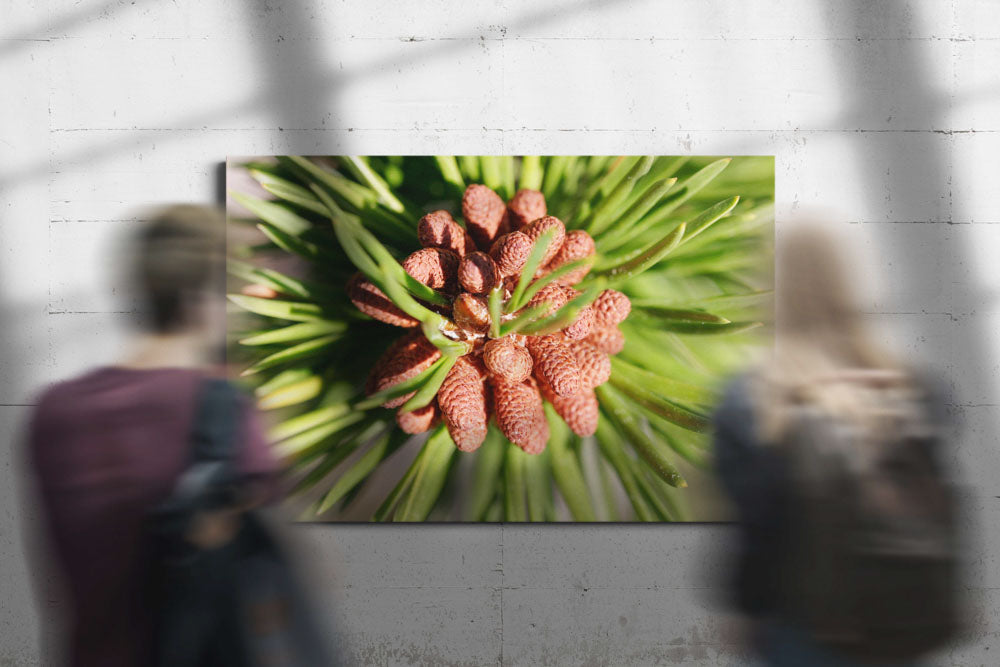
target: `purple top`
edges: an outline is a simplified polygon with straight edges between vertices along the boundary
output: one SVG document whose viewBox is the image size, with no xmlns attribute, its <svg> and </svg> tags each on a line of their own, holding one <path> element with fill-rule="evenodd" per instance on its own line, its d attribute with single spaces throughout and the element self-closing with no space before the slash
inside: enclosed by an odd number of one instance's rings
<svg viewBox="0 0 1000 667">
<path fill-rule="evenodd" d="M 71 620 L 68 652 L 71 664 L 112 666 L 141 664 L 141 652 L 151 625 L 148 605 L 142 596 L 144 569 L 140 553 L 144 517 L 151 508 L 165 500 L 190 458 L 190 436 L 202 370 L 176 368 L 150 369 L 103 368 L 49 388 L 40 398 L 29 433 L 29 457 L 35 473 L 46 519 L 49 541 L 68 588 Z M 237 464 L 245 474 L 271 475 L 278 469 L 255 413 L 248 405 Z"/>
</svg>

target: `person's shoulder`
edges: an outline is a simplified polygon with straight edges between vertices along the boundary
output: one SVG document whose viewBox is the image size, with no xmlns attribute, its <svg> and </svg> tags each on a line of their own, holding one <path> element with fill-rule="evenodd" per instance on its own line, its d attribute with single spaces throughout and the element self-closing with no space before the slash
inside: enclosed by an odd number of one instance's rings
<svg viewBox="0 0 1000 667">
<path fill-rule="evenodd" d="M 760 375 L 756 370 L 751 369 L 732 376 L 725 384 L 720 392 L 716 410 L 717 417 L 737 413 L 744 417 L 753 410 L 753 387 Z"/>
<path fill-rule="evenodd" d="M 78 375 L 74 377 L 50 383 L 36 393 L 32 402 L 33 407 L 28 423 L 29 442 L 32 447 L 44 445 L 52 434 L 62 432 L 66 426 L 72 422 L 74 413 L 88 394 L 88 388 L 100 369 L 96 369 Z"/>
<path fill-rule="evenodd" d="M 944 402 L 949 402 L 952 392 L 951 383 L 948 377 L 938 369 L 927 366 L 914 366 L 906 370 L 908 376 L 913 384 L 920 389 L 929 400 Z"/>
<path fill-rule="evenodd" d="M 754 396 L 758 375 L 753 369 L 735 375 L 729 379 L 721 391 L 711 416 L 714 431 L 718 440 L 735 439 L 750 442 L 755 440 L 756 424 L 756 402 Z"/>
<path fill-rule="evenodd" d="M 38 393 L 34 402 L 36 415 L 53 416 L 64 414 L 73 414 L 79 409 L 89 409 L 107 404 L 113 398 L 117 403 L 125 396 L 139 400 L 143 397 L 167 396 L 172 400 L 187 400 L 187 396 L 195 391 L 206 375 L 203 370 L 192 368 L 164 368 L 136 369 L 114 366 L 102 366 L 51 384 Z"/>
<path fill-rule="evenodd" d="M 907 368 L 907 374 L 913 386 L 918 390 L 920 402 L 931 417 L 933 422 L 942 426 L 947 425 L 954 426 L 959 425 L 954 413 L 954 391 L 952 382 L 946 374 L 933 367 L 925 366 Z"/>
<path fill-rule="evenodd" d="M 36 395 L 34 402 L 36 413 L 57 408 L 65 405 L 75 397 L 86 393 L 86 389 L 104 369 L 94 369 L 72 377 L 51 383 L 40 390 Z"/>
</svg>

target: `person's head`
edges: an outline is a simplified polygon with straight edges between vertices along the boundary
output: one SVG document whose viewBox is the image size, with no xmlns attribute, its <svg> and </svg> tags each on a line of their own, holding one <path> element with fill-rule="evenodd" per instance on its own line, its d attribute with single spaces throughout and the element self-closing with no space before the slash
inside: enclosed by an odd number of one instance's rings
<svg viewBox="0 0 1000 667">
<path fill-rule="evenodd" d="M 199 205 L 179 204 L 160 210 L 136 236 L 133 243 L 134 277 L 137 292 L 144 305 L 144 320 L 148 329 L 157 334 L 191 333 L 215 325 L 212 309 L 224 287 L 225 243 L 224 216 L 217 208 Z"/>
<path fill-rule="evenodd" d="M 830 330 L 840 331 L 855 326 L 859 311 L 837 237 L 830 231 L 816 224 L 806 224 L 783 230 L 776 249 L 776 259 L 778 278 L 776 282 L 776 301 L 781 335 L 811 338 Z"/>
<path fill-rule="evenodd" d="M 856 295 L 856 271 L 852 275 L 844 250 L 847 243 L 826 224 L 790 223 L 778 236 L 776 248 L 775 313 L 776 342 L 774 354 L 759 376 L 764 382 L 757 393 L 762 415 L 762 433 L 766 441 L 779 441 L 786 424 L 787 406 L 804 399 L 822 405 L 833 413 L 852 418 L 864 413 L 868 394 L 858 388 L 862 385 L 843 381 L 847 377 L 881 377 L 898 374 L 898 363 L 877 341 L 866 321 Z"/>
<path fill-rule="evenodd" d="M 828 226 L 798 222 L 781 231 L 776 248 L 776 280 L 775 293 L 777 342 L 776 355 L 778 359 L 815 366 L 802 371 L 824 372 L 819 366 L 838 368 L 880 368 L 889 363 L 882 351 L 875 345 L 856 295 L 855 282 L 843 250 L 846 242 Z"/>
</svg>

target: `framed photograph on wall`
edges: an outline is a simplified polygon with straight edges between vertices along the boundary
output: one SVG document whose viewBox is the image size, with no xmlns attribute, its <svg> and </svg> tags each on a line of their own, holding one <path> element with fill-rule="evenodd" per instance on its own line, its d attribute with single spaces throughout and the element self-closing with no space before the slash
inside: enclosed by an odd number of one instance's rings
<svg viewBox="0 0 1000 667">
<path fill-rule="evenodd" d="M 286 464 L 304 521 L 447 521 L 470 522 L 716 521 L 728 518 L 712 475 L 709 418 L 721 383 L 771 344 L 774 159 L 769 156 L 274 156 L 230 159 L 227 168 L 230 238 L 230 359 L 266 414 L 277 452 Z"/>
</svg>

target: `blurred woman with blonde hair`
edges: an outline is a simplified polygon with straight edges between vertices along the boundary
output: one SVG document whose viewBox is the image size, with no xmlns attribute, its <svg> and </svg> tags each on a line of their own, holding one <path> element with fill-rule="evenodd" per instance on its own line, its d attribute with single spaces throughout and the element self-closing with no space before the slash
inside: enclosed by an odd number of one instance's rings
<svg viewBox="0 0 1000 667">
<path fill-rule="evenodd" d="M 955 629 L 954 581 L 954 510 L 937 456 L 942 428 L 946 421 L 945 402 L 932 382 L 910 371 L 878 341 L 857 301 L 841 244 L 830 230 L 817 225 L 795 224 L 781 231 L 776 248 L 775 347 L 772 356 L 728 385 L 714 416 L 716 465 L 721 480 L 732 500 L 740 526 L 733 585 L 735 604 L 750 621 L 754 646 L 771 665 L 907 664 L 948 639 Z"/>
</svg>

